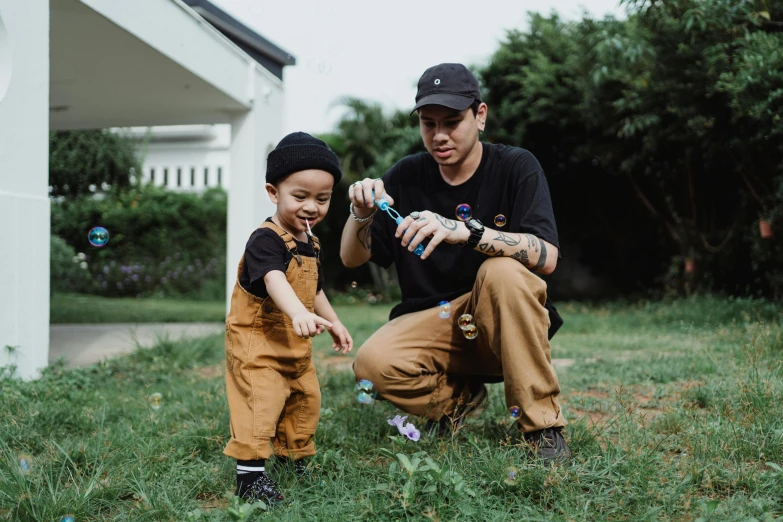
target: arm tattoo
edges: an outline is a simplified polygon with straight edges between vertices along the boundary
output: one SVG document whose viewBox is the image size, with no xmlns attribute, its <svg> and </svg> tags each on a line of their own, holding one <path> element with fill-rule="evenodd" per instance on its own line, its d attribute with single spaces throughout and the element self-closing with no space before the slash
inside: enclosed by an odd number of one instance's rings
<svg viewBox="0 0 783 522">
<path fill-rule="evenodd" d="M 535 236 L 528 234 L 524 234 L 527 238 L 528 244 L 528 248 L 533 250 L 537 253 L 539 251 L 538 246 L 539 241 Z"/>
<path fill-rule="evenodd" d="M 448 230 L 457 230 L 457 225 L 455 221 L 450 219 L 445 218 L 437 214 L 434 214 L 436 220 Z"/>
<path fill-rule="evenodd" d="M 359 229 L 357 232 L 357 237 L 361 245 L 367 250 L 371 250 L 371 240 L 372 236 L 371 231 L 371 226 L 372 220 L 361 224 Z"/>
<path fill-rule="evenodd" d="M 509 246 L 514 246 L 518 245 L 521 241 L 521 236 L 514 234 L 515 235 L 508 234 L 498 231 L 498 236 L 494 240 L 502 242 Z"/>
<path fill-rule="evenodd" d="M 510 257 L 518 261 L 527 267 L 529 263 L 529 260 L 527 252 L 525 249 L 523 249 L 511 255 Z"/>
<path fill-rule="evenodd" d="M 541 249 L 540 256 L 537 264 L 533 267 L 533 271 L 540 271 L 545 265 L 547 257 L 547 251 L 545 245 L 543 241 L 539 241 Z"/>
<path fill-rule="evenodd" d="M 495 246 L 487 242 L 488 243 L 481 243 L 479 246 L 479 250 L 487 254 L 490 254 L 494 256 L 497 256 L 496 250 Z M 499 252 L 503 252 L 502 250 Z"/>
</svg>

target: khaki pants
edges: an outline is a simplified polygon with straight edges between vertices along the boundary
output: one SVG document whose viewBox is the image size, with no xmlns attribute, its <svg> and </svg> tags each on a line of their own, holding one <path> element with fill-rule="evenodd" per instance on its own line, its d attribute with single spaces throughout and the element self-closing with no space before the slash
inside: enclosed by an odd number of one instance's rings
<svg viewBox="0 0 783 522">
<path fill-rule="evenodd" d="M 473 290 L 453 300 L 451 319 L 440 319 L 438 307 L 404 315 L 386 324 L 371 336 L 358 351 L 354 365 L 355 377 L 372 381 L 379 395 L 407 413 L 433 419 L 452 413 L 458 402 L 466 399 L 469 387 L 479 382 L 504 381 L 507 407 L 518 406 L 521 411 L 519 423 L 524 432 L 566 425 L 557 400 L 560 389 L 551 361 L 548 337 L 549 315 L 544 305 L 546 298 L 546 283 L 515 260 L 508 258 L 490 258 L 481 265 Z M 479 335 L 473 340 L 466 339 L 457 323 L 457 318 L 464 313 L 473 314 Z"/>
</svg>

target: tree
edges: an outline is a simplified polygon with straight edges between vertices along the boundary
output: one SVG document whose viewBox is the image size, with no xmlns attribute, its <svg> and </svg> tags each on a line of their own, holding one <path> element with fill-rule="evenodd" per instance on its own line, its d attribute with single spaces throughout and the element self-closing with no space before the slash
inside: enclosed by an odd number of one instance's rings
<svg viewBox="0 0 783 522">
<path fill-rule="evenodd" d="M 532 16 L 529 32 L 511 31 L 481 74 L 490 108 L 489 137 L 529 148 L 539 157 L 549 177 L 559 221 L 565 221 L 564 235 L 575 249 L 591 253 L 585 260 L 596 272 L 618 280 L 628 271 L 648 286 L 650 269 L 640 272 L 636 265 L 671 259 L 675 285 L 742 292 L 757 284 L 752 273 L 753 262 L 745 242 L 758 213 L 775 206 L 781 159 L 780 119 L 783 88 L 781 61 L 783 54 L 783 6 L 758 0 L 641 0 L 629 3 L 629 18 L 623 22 L 610 18 L 565 24 L 556 17 Z M 661 234 L 635 234 L 628 224 L 654 224 Z M 684 271 L 683 258 L 700 261 L 695 274 Z"/>
<path fill-rule="evenodd" d="M 140 171 L 140 162 L 134 142 L 126 137 L 104 130 L 88 130 L 86 131 L 58 131 L 50 133 L 50 147 L 49 162 L 51 195 L 72 198 L 97 191 L 107 185 L 118 188 L 130 186 L 132 173 Z"/>
</svg>

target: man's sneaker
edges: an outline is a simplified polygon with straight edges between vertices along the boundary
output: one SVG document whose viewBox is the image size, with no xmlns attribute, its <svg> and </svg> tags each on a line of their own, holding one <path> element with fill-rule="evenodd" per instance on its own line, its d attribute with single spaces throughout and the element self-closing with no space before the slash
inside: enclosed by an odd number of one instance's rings
<svg viewBox="0 0 783 522">
<path fill-rule="evenodd" d="M 276 504 L 281 502 L 285 499 L 278 489 L 277 483 L 264 471 L 258 473 L 257 477 L 254 481 L 247 484 L 240 479 L 241 475 L 237 475 L 237 488 L 236 495 L 249 502 L 253 502 L 262 501 L 270 505 Z"/>
<path fill-rule="evenodd" d="M 486 385 L 482 384 L 471 396 L 465 403 L 458 403 L 452 415 L 444 415 L 438 420 L 431 419 L 426 422 L 423 431 L 431 437 L 437 437 L 441 438 L 449 436 L 458 430 L 462 427 L 467 417 L 479 409 L 486 400 L 488 396 Z"/>
<path fill-rule="evenodd" d="M 557 463 L 566 463 L 571 459 L 572 454 L 566 442 L 562 432 L 562 428 L 558 427 L 554 428 L 548 428 L 527 433 L 524 433 L 524 437 L 536 456 L 547 466 Z"/>
</svg>

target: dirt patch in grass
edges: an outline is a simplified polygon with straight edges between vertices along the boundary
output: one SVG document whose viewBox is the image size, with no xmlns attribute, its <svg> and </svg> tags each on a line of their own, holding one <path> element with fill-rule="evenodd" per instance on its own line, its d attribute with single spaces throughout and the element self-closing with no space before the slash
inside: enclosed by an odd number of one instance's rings
<svg viewBox="0 0 783 522">
<path fill-rule="evenodd" d="M 206 379 L 211 379 L 219 377 L 223 377 L 225 374 L 225 364 L 218 364 L 218 365 L 199 367 L 191 370 L 190 374 Z"/>
<path fill-rule="evenodd" d="M 335 372 L 344 371 L 351 371 L 354 360 L 354 356 L 328 356 L 316 359 L 316 364 L 318 368 L 327 371 Z"/>
<path fill-rule="evenodd" d="M 661 394 L 659 388 L 647 386 L 637 386 L 610 391 L 598 390 L 575 391 L 568 393 L 564 405 L 569 416 L 577 421 L 585 417 L 591 425 L 604 423 L 625 409 L 648 420 L 652 419 L 678 408 L 678 404 L 681 400 L 683 393 L 693 388 L 704 384 L 700 381 L 685 381 L 667 389 L 665 394 Z M 590 403 L 596 401 L 595 407 L 591 407 Z"/>
</svg>

